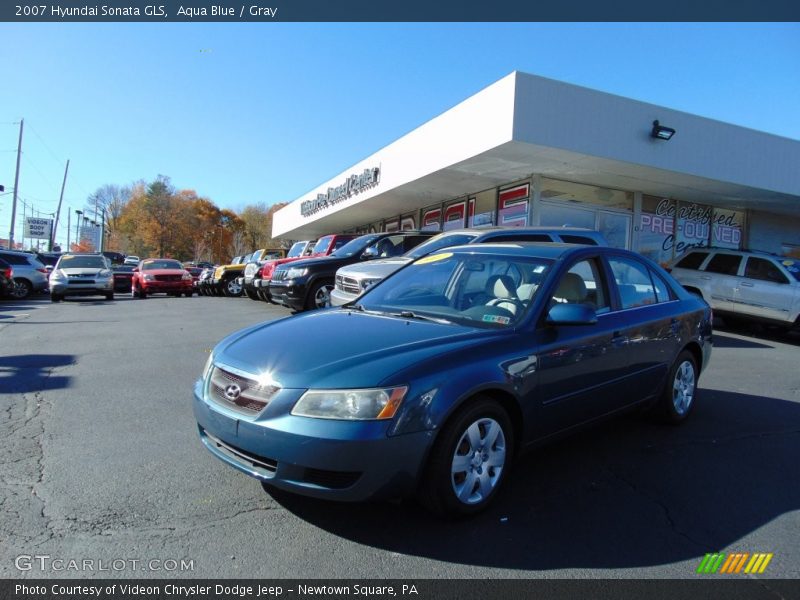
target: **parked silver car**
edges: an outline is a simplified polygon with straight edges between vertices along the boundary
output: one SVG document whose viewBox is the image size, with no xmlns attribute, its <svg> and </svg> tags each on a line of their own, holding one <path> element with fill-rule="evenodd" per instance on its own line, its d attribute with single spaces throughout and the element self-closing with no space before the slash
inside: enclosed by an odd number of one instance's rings
<svg viewBox="0 0 800 600">
<path fill-rule="evenodd" d="M 493 242 L 556 242 L 608 246 L 607 241 L 600 232 L 581 228 L 528 227 L 524 228 L 500 227 L 489 227 L 446 231 L 417 246 L 402 256 L 359 263 L 340 268 L 336 273 L 335 287 L 330 294 L 331 305 L 339 306 L 354 300 L 370 287 L 410 262 L 428 254 L 446 247 L 465 244 Z"/>
<path fill-rule="evenodd" d="M 50 276 L 50 293 L 52 302 L 60 302 L 65 296 L 80 295 L 103 295 L 108 300 L 113 300 L 114 294 L 114 277 L 109 260 L 101 254 L 91 254 L 71 253 L 62 255 Z"/>
<path fill-rule="evenodd" d="M 800 260 L 759 252 L 707 248 L 691 250 L 677 259 L 671 269 L 672 274 L 687 290 L 703 297 L 716 313 L 723 317 L 750 319 L 787 327 L 800 326 Z"/>
<path fill-rule="evenodd" d="M 45 290 L 48 286 L 48 272 L 44 264 L 38 260 L 34 254 L 18 251 L 0 250 L 0 257 L 12 266 L 14 273 L 14 286 L 10 292 L 10 296 L 17 299 L 27 298 L 31 293 Z"/>
</svg>

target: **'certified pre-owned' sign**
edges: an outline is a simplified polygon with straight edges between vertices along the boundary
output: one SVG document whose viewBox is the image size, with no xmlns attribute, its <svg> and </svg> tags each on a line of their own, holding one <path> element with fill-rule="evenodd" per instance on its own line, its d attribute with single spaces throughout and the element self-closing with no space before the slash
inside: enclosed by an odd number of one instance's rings
<svg viewBox="0 0 800 600">
<path fill-rule="evenodd" d="M 52 226 L 52 219 L 27 217 L 25 222 L 24 233 L 24 237 L 43 239 L 49 239 Z"/>
</svg>

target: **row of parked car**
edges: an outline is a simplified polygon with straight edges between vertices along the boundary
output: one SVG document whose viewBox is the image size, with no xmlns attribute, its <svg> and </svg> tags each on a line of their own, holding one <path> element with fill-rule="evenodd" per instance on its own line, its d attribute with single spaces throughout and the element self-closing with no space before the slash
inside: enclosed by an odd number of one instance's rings
<svg viewBox="0 0 800 600">
<path fill-rule="evenodd" d="M 249 256 L 237 257 L 235 264 L 209 270 L 201 275 L 198 291 L 205 295 L 246 296 L 251 299 L 281 304 L 298 311 L 341 305 L 354 301 L 370 287 L 414 260 L 443 248 L 462 244 L 512 242 L 557 242 L 590 245 L 608 245 L 601 233 L 585 229 L 540 227 L 518 228 L 489 227 L 448 231 L 443 233 L 416 231 L 368 234 L 363 236 L 343 235 L 327 235 L 316 240 L 295 242 L 286 256 L 276 258 L 273 251 L 260 250 Z M 702 298 L 721 316 L 731 321 L 752 320 L 788 328 L 800 326 L 800 259 L 753 251 L 716 248 L 697 248 L 677 257 L 668 268 L 687 290 Z"/>
</svg>

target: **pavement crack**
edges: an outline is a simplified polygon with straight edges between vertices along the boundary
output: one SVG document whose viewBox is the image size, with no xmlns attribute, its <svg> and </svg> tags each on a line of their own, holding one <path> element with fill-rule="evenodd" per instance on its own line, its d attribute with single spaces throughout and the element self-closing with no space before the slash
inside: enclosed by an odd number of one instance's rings
<svg viewBox="0 0 800 600">
<path fill-rule="evenodd" d="M 669 506 L 662 501 L 656 496 L 645 491 L 637 485 L 611 468 L 606 463 L 603 468 L 607 472 L 613 477 L 622 483 L 636 494 L 644 498 L 659 507 L 670 529 L 676 534 L 695 546 L 704 551 L 709 547 L 709 543 L 700 541 L 679 527 L 672 515 Z"/>
</svg>

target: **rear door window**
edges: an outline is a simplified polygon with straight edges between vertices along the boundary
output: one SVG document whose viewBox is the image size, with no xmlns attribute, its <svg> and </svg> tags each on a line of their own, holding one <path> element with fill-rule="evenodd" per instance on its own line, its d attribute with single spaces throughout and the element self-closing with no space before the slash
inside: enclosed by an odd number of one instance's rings
<svg viewBox="0 0 800 600">
<path fill-rule="evenodd" d="M 691 252 L 679 260 L 675 265 L 676 268 L 680 268 L 696 270 L 700 268 L 701 265 L 708 255 L 708 252 Z"/>
<path fill-rule="evenodd" d="M 742 257 L 739 255 L 730 254 L 719 252 L 713 256 L 707 265 L 704 271 L 735 276 L 738 272 L 739 267 L 741 263 Z"/>
</svg>

